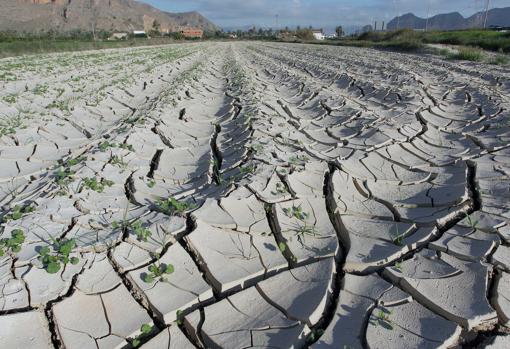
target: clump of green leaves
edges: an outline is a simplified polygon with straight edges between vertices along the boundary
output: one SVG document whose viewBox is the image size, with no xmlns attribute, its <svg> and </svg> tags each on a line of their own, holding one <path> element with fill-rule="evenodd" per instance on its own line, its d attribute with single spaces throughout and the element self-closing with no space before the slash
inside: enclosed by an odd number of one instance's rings
<svg viewBox="0 0 510 349">
<path fill-rule="evenodd" d="M 131 340 L 131 343 L 132 347 L 136 348 L 140 347 L 144 340 L 145 339 L 153 332 L 153 326 L 152 326 L 148 324 L 143 324 L 140 329 L 141 333 Z"/>
<path fill-rule="evenodd" d="M 44 84 L 38 84 L 34 89 L 32 92 L 37 95 L 41 95 L 45 94 L 48 90 L 48 85 Z"/>
<path fill-rule="evenodd" d="M 122 169 L 123 169 L 127 168 L 127 164 L 124 160 L 124 158 L 116 155 L 112 157 L 110 162 L 112 165 L 120 167 Z"/>
<path fill-rule="evenodd" d="M 316 342 L 324 333 L 324 330 L 320 329 L 313 329 L 309 334 L 306 339 L 306 340 L 308 344 L 312 344 Z"/>
<path fill-rule="evenodd" d="M 157 210 L 165 214 L 169 215 L 173 215 L 184 216 L 185 213 L 195 208 L 196 204 L 189 202 L 183 202 L 179 201 L 172 197 L 164 200 L 158 200 L 156 203 Z"/>
<path fill-rule="evenodd" d="M 255 166 L 252 164 L 244 167 L 240 167 L 240 172 L 242 175 L 253 174 L 255 171 Z"/>
<path fill-rule="evenodd" d="M 147 182 L 147 186 L 150 188 L 153 188 L 155 186 L 156 182 L 153 180 L 151 180 Z"/>
<path fill-rule="evenodd" d="M 473 220 L 471 216 L 470 215 L 466 213 L 466 220 L 468 225 L 474 230 L 476 230 L 479 222 L 477 221 L 479 220 Z"/>
<path fill-rule="evenodd" d="M 69 167 L 74 166 L 86 160 L 86 157 L 82 155 L 81 156 L 74 158 L 72 158 L 66 161 L 63 165 L 65 167 Z"/>
<path fill-rule="evenodd" d="M 14 229 L 11 233 L 11 238 L 4 238 L 0 239 L 0 257 L 3 257 L 7 252 L 16 253 L 20 251 L 22 245 L 25 240 L 25 236 L 23 231 L 19 229 Z"/>
<path fill-rule="evenodd" d="M 143 227 L 143 226 L 141 221 L 137 221 L 132 224 L 131 224 L 129 228 L 134 232 L 137 237 L 137 240 L 140 241 L 147 242 L 149 237 L 151 237 L 152 233 L 149 228 Z"/>
<path fill-rule="evenodd" d="M 17 99 L 17 96 L 15 95 L 10 95 L 3 97 L 3 100 L 8 103 L 11 104 L 12 104 L 16 103 Z"/>
<path fill-rule="evenodd" d="M 89 178 L 84 178 L 83 181 L 83 188 L 90 189 L 95 191 L 99 193 L 102 193 L 106 187 L 110 187 L 115 183 L 112 181 L 103 179 L 99 182 L 96 177 L 91 177 Z"/>
<path fill-rule="evenodd" d="M 73 181 L 73 177 L 75 173 L 74 171 L 67 167 L 60 167 L 55 173 L 55 179 L 57 184 L 62 187 L 66 187 L 68 185 Z"/>
<path fill-rule="evenodd" d="M 38 260 L 43 264 L 43 268 L 50 274 L 55 274 L 61 269 L 62 265 L 66 265 L 69 263 L 75 265 L 80 262 L 78 257 L 70 257 L 72 250 L 76 247 L 76 243 L 74 239 L 53 239 L 51 246 L 44 246 L 39 249 L 38 253 L 39 255 Z"/>
<path fill-rule="evenodd" d="M 309 216 L 309 213 L 303 211 L 303 210 L 300 204 L 300 206 L 294 206 L 294 205 L 290 208 L 283 208 L 284 213 L 290 218 L 296 218 L 302 221 L 306 220 Z"/>
<path fill-rule="evenodd" d="M 380 325 L 384 327 L 385 328 L 392 330 L 393 326 L 391 321 L 390 316 L 393 313 L 387 309 L 383 308 L 377 312 L 375 326 Z"/>
<path fill-rule="evenodd" d="M 133 146 L 128 144 L 120 143 L 121 144 L 114 143 L 110 143 L 109 141 L 105 141 L 99 144 L 99 150 L 103 152 L 110 148 L 118 148 L 127 150 L 132 151 L 134 150 Z"/>
<path fill-rule="evenodd" d="M 184 318 L 184 314 L 182 310 L 177 310 L 176 313 L 176 319 L 175 323 L 179 326 L 181 326 L 183 323 Z"/>
<path fill-rule="evenodd" d="M 283 183 L 280 182 L 276 183 L 276 189 L 273 191 L 270 192 L 274 195 L 283 194 L 287 194 L 288 192 L 287 188 L 286 187 Z"/>
<path fill-rule="evenodd" d="M 27 214 L 32 212 L 35 211 L 35 207 L 30 204 L 25 206 L 16 205 L 12 208 L 11 212 L 3 217 L 3 221 L 6 222 L 12 220 L 17 220 L 21 219 L 24 214 Z"/>
<path fill-rule="evenodd" d="M 142 273 L 141 278 L 146 283 L 151 283 L 155 281 L 166 282 L 169 280 L 166 277 L 174 272 L 174 266 L 171 264 L 166 264 L 158 262 L 155 263 L 149 266 L 147 273 Z"/>
<path fill-rule="evenodd" d="M 304 155 L 300 155 L 296 156 L 293 156 L 289 158 L 288 162 L 292 165 L 302 165 L 306 163 L 310 160 L 308 156 Z"/>
</svg>

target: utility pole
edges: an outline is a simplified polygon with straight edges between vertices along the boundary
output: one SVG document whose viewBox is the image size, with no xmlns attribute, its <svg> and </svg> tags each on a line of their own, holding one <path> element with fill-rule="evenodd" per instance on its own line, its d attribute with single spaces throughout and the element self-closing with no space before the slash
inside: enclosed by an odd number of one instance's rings
<svg viewBox="0 0 510 349">
<path fill-rule="evenodd" d="M 279 14 L 277 14 L 275 15 L 276 23 L 276 30 L 280 29 L 279 28 Z"/>
<path fill-rule="evenodd" d="M 490 0 L 487 0 L 486 4 L 485 15 L 484 24 L 484 28 L 485 30 L 487 26 L 488 14 L 489 9 L 490 5 Z"/>
<path fill-rule="evenodd" d="M 427 12 L 426 25 L 425 30 L 427 33 L 428 29 L 429 22 L 430 12 L 430 0 L 428 2 Z"/>
</svg>

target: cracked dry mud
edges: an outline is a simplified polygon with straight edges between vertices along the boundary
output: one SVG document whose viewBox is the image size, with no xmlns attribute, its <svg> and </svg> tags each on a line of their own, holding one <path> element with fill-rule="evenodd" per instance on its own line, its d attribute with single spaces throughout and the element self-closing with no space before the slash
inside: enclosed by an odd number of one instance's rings
<svg viewBox="0 0 510 349">
<path fill-rule="evenodd" d="M 5 348 L 209 348 L 389 348 L 510 347 L 510 162 L 510 71 L 482 64 L 446 62 L 437 58 L 358 49 L 269 43 L 199 44 L 35 56 L 0 60 L 0 201 L 2 209 L 0 275 L 0 347 Z M 55 253 L 60 243 L 73 242 L 57 266 L 44 262 L 44 247 Z M 21 231 L 25 239 L 13 247 L 8 240 Z"/>
</svg>

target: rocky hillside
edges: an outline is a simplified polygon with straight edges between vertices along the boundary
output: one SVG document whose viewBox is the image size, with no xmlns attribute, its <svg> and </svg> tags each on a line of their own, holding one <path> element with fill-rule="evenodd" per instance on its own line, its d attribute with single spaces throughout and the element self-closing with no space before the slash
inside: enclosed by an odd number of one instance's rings
<svg viewBox="0 0 510 349">
<path fill-rule="evenodd" d="M 85 31 L 100 30 L 115 31 L 150 30 L 156 20 L 160 25 L 162 31 L 170 30 L 183 25 L 198 27 L 207 30 L 214 30 L 218 27 L 197 12 L 179 13 L 169 13 L 161 11 L 147 4 L 132 0 L 1 0 L 2 6 L 0 13 L 0 31 L 12 30 L 20 32 L 31 32 L 53 30 L 64 32 L 78 29 Z"/>
<path fill-rule="evenodd" d="M 428 24 L 429 29 L 446 30 L 464 29 L 483 26 L 483 22 L 485 17 L 485 12 L 479 12 L 465 19 L 459 12 L 452 12 L 454 13 L 441 14 L 431 17 Z M 389 22 L 387 28 L 390 29 L 404 28 L 419 29 L 425 29 L 426 25 L 426 19 L 418 17 L 411 13 L 409 13 L 395 18 Z M 510 7 L 505 8 L 496 8 L 489 11 L 488 16 L 487 25 L 510 26 Z"/>
</svg>

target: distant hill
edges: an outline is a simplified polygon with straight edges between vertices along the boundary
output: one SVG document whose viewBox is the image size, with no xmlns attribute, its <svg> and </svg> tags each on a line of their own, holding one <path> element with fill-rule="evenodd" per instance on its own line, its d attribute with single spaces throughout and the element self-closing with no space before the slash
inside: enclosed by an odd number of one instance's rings
<svg viewBox="0 0 510 349">
<path fill-rule="evenodd" d="M 479 12 L 465 19 L 459 12 L 452 12 L 454 13 L 439 14 L 429 18 L 428 29 L 447 30 L 464 29 L 476 27 L 482 27 L 485 16 L 485 12 Z M 390 30 L 406 28 L 415 29 L 426 29 L 426 19 L 418 17 L 411 13 L 409 13 L 393 19 L 388 23 L 387 28 Z M 490 10 L 488 14 L 487 25 L 510 26 L 510 7 L 504 8 L 495 8 Z"/>
<path fill-rule="evenodd" d="M 175 29 L 180 26 L 189 26 L 198 27 L 207 30 L 218 30 L 217 26 L 197 12 L 177 13 L 170 13 L 159 10 L 147 4 L 132 0 L 0 0 L 0 31 L 35 32 L 53 30 L 60 32 L 66 32 L 74 30 L 90 31 L 95 30 L 118 31 L 151 30 L 155 21 L 160 24 L 162 31 Z"/>
</svg>

